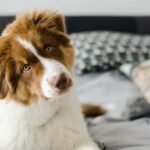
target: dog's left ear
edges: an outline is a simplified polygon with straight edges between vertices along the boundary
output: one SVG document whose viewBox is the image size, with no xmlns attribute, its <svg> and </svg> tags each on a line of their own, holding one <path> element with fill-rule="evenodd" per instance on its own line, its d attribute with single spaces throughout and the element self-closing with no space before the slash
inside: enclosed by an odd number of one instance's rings
<svg viewBox="0 0 150 150">
<path fill-rule="evenodd" d="M 66 32 L 65 19 L 63 15 L 58 13 L 56 15 L 55 13 L 54 20 L 55 24 L 57 29 L 62 32 Z"/>
<path fill-rule="evenodd" d="M 66 32 L 65 21 L 63 20 L 65 20 L 63 15 L 59 13 L 55 12 L 43 11 L 34 11 L 30 17 L 30 20 L 32 23 L 33 24 L 39 29 L 54 30 L 56 30 L 62 32 Z"/>
</svg>

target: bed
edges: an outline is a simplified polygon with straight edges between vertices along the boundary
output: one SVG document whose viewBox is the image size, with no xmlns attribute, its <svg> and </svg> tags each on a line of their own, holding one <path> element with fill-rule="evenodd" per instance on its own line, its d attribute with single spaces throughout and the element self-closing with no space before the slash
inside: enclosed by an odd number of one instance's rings
<svg viewBox="0 0 150 150">
<path fill-rule="evenodd" d="M 149 114 L 144 115 L 141 117 L 134 117 L 137 111 L 135 111 L 136 102 L 142 97 L 142 94 L 135 84 L 131 80 L 124 75 L 122 75 L 118 69 L 109 66 L 105 68 L 92 70 L 92 71 L 85 72 L 78 74 L 79 72 L 75 73 L 75 88 L 78 95 L 81 103 L 90 103 L 103 106 L 108 110 L 106 115 L 94 118 L 85 118 L 88 126 L 89 132 L 94 140 L 101 146 L 103 146 L 103 149 L 110 150 L 150 150 L 150 141 L 149 143 L 150 135 L 150 123 Z M 91 31 L 103 31 L 124 33 L 131 34 L 137 34 L 141 36 L 150 34 L 150 17 L 127 17 L 105 16 L 66 16 L 66 20 L 68 33 L 72 36 L 75 33 Z M 0 31 L 2 31 L 5 26 L 14 19 L 14 16 L 0 16 Z M 143 108 L 143 105 L 138 106 L 138 110 L 139 108 Z M 149 57 L 143 57 L 144 59 Z"/>
<path fill-rule="evenodd" d="M 81 62 L 80 58 L 81 59 L 86 57 L 85 53 L 79 51 L 84 51 L 89 52 L 87 44 L 83 44 L 87 38 L 93 36 L 92 31 L 95 34 L 102 34 L 102 30 L 103 31 L 108 34 L 109 38 L 111 34 L 120 34 L 119 39 L 123 39 L 121 34 L 129 39 L 129 44 L 124 46 L 132 45 L 124 52 L 132 51 L 133 47 L 135 52 L 140 51 L 139 55 L 130 55 L 124 62 L 122 56 L 120 61 L 113 67 L 103 62 L 106 66 L 105 68 L 101 66 L 97 68 L 88 60 L 88 62 L 84 63 L 84 67 L 80 67 L 83 63 L 76 64 L 75 77 L 76 91 L 81 103 L 89 103 L 102 106 L 107 109 L 107 113 L 103 116 L 98 117 L 94 118 L 87 118 L 86 120 L 90 134 L 97 143 L 103 147 L 102 149 L 111 150 L 149 150 L 150 148 L 149 140 L 150 136 L 149 130 L 150 120 L 149 118 L 150 114 L 150 108 L 149 104 L 145 101 L 141 92 L 128 75 L 128 77 L 120 71 L 120 66 L 126 62 L 134 62 L 139 58 L 138 63 L 150 58 L 149 53 L 150 49 L 145 50 L 145 47 L 149 47 L 143 44 L 143 41 L 148 41 L 148 45 L 150 43 L 149 30 L 148 24 L 150 23 L 150 17 L 84 17 L 73 17 L 67 18 L 68 30 L 71 35 L 76 51 L 80 54 L 76 54 L 77 58 L 77 62 Z M 115 59 L 118 54 L 115 50 L 111 53 L 116 55 L 111 59 Z M 106 45 L 106 40 L 105 43 L 105 49 L 102 50 L 102 52 L 107 50 Z M 141 50 L 134 48 L 138 48 L 139 44 L 141 46 Z M 106 39 L 107 43 L 113 39 Z M 135 59 L 129 60 L 128 58 L 135 57 Z M 90 45 L 94 41 L 89 40 Z M 102 39 L 96 36 L 94 43 L 97 38 Z M 116 44 L 120 45 L 121 42 L 120 41 Z M 95 55 L 93 60 L 97 59 Z M 98 64 L 102 61 L 98 60 Z M 141 53 L 142 49 L 146 51 L 142 52 Z M 83 54 L 84 57 L 79 57 Z M 105 52 L 104 58 L 107 54 Z M 142 54 L 143 58 L 139 57 L 141 56 Z M 144 39 L 146 36 L 146 40 Z M 77 40 L 77 44 L 75 43 Z M 86 58 L 86 60 L 90 58 Z"/>
<path fill-rule="evenodd" d="M 81 103 L 87 103 L 87 102 L 92 104 L 101 105 L 108 109 L 110 111 L 106 115 L 94 118 L 90 118 L 86 119 L 88 125 L 89 131 L 94 140 L 99 143 L 104 143 L 105 146 L 104 149 L 109 150 L 150 150 L 150 145 L 149 141 L 150 135 L 149 128 L 150 130 L 150 119 L 147 117 L 141 117 L 138 119 L 130 120 L 134 107 L 130 107 L 135 103 L 137 99 L 141 97 L 141 94 L 138 88 L 127 78 L 123 76 L 117 71 L 109 71 L 101 74 L 97 73 L 92 73 L 81 76 L 76 76 L 76 91 L 80 98 Z"/>
</svg>

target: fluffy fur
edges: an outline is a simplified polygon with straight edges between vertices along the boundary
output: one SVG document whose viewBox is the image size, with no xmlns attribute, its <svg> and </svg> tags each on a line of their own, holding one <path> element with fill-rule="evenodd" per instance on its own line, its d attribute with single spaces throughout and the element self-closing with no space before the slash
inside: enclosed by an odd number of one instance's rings
<svg viewBox="0 0 150 150">
<path fill-rule="evenodd" d="M 47 11 L 38 12 L 36 11 L 32 13 L 28 13 L 18 16 L 15 21 L 8 26 L 3 33 L 0 39 L 0 115 L 0 150 L 97 150 L 99 149 L 89 136 L 81 114 L 81 111 L 77 99 L 73 94 L 72 85 L 72 69 L 74 61 L 74 54 L 72 46 L 66 32 L 63 16 L 59 14 Z M 62 72 L 65 77 L 62 77 Z"/>
</svg>

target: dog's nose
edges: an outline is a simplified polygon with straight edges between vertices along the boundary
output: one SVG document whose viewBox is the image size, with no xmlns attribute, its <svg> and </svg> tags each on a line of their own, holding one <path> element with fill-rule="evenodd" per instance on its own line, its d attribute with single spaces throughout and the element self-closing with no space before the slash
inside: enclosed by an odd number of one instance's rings
<svg viewBox="0 0 150 150">
<path fill-rule="evenodd" d="M 68 78 L 65 73 L 62 73 L 59 75 L 54 79 L 56 81 L 53 82 L 53 86 L 61 92 L 62 92 L 68 89 L 71 85 L 71 79 Z"/>
</svg>

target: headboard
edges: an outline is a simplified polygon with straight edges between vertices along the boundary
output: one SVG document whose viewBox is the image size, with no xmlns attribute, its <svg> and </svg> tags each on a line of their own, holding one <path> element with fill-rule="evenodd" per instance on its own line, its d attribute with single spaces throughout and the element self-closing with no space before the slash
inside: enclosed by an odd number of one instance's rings
<svg viewBox="0 0 150 150">
<path fill-rule="evenodd" d="M 148 17 L 129 17 L 123 16 L 125 17 L 109 16 L 68 16 L 70 17 L 66 17 L 67 27 L 68 25 L 68 31 L 69 33 L 76 32 L 84 31 L 99 30 L 106 30 L 117 31 L 134 33 L 141 34 L 150 34 L 150 16 Z"/>
</svg>

